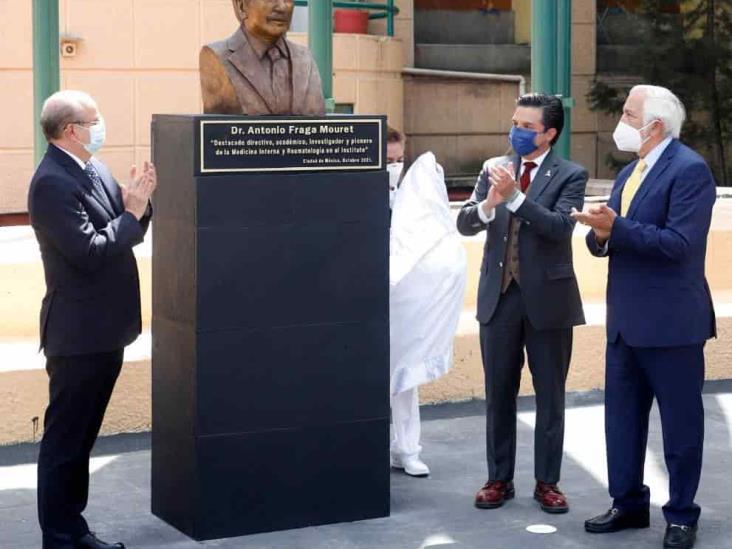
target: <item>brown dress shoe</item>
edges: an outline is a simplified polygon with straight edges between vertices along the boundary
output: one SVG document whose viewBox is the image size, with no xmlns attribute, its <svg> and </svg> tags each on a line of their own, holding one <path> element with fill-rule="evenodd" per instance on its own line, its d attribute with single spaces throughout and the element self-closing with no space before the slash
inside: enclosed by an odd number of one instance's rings
<svg viewBox="0 0 732 549">
<path fill-rule="evenodd" d="M 560 514 L 567 513 L 569 510 L 567 499 L 559 489 L 557 485 L 541 482 L 537 482 L 535 490 L 534 497 L 539 503 L 543 511 L 553 514 Z"/>
<path fill-rule="evenodd" d="M 475 499 L 475 506 L 482 509 L 493 509 L 501 507 L 507 500 L 514 498 L 515 494 L 513 482 L 495 481 L 488 481 L 477 493 Z"/>
</svg>

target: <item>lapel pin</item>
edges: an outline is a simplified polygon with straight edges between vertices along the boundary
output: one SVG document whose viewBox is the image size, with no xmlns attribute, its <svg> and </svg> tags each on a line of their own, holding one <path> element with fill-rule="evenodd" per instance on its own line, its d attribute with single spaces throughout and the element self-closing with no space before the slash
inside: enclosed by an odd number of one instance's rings
<svg viewBox="0 0 732 549">
<path fill-rule="evenodd" d="M 551 172 L 552 174 L 551 170 L 548 170 L 545 175 L 547 177 L 551 177 Z"/>
</svg>

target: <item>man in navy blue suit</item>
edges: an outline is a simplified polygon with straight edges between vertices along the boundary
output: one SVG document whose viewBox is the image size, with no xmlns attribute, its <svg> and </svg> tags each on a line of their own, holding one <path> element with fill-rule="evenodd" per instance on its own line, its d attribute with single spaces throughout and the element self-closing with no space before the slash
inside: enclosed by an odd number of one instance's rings
<svg viewBox="0 0 732 549">
<path fill-rule="evenodd" d="M 584 523 L 587 532 L 602 533 L 649 526 L 649 488 L 642 483 L 650 413 L 654 396 L 658 403 L 662 423 L 665 459 L 670 478 L 670 498 L 663 510 L 667 523 L 664 548 L 693 548 L 701 508 L 694 501 L 701 474 L 704 431 L 703 386 L 705 341 L 716 336 L 715 319 L 711 294 L 705 278 L 705 260 L 707 240 L 716 193 L 715 181 L 704 159 L 678 140 L 685 117 L 684 105 L 670 90 L 654 86 L 637 86 L 630 91 L 614 139 L 619 150 L 637 153 L 639 158 L 622 170 L 616 181 L 608 204 L 572 215 L 593 229 L 587 234 L 587 244 L 592 255 L 609 258 L 607 298 L 606 410 L 605 414 L 609 488 L 613 503 L 611 510 Z"/>
<path fill-rule="evenodd" d="M 49 403 L 44 420 L 44 432 L 38 460 L 38 509 L 44 549 L 124 549 L 122 543 L 107 544 L 91 533 L 82 513 L 87 505 L 89 478 L 89 457 L 122 365 L 124 347 L 136 339 L 141 329 L 139 279 L 133 247 L 142 242 L 151 218 L 150 197 L 157 184 L 154 167 L 146 162 L 140 173 L 133 167 L 128 185 L 120 186 L 103 163 L 93 156 L 105 142 L 105 124 L 93 99 L 83 92 L 63 91 L 53 95 L 44 103 L 40 124 L 49 143 L 47 151 L 32 179 L 29 192 L 29 213 L 42 255 L 47 291 L 42 303 L 40 328 L 41 344 L 47 358 L 46 367 L 49 377 Z"/>
</svg>

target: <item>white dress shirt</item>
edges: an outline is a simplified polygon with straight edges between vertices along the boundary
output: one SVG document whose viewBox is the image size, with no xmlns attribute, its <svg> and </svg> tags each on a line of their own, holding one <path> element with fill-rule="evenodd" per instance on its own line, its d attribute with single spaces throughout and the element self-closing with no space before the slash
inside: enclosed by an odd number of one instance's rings
<svg viewBox="0 0 732 549">
<path fill-rule="evenodd" d="M 524 174 L 526 162 L 531 162 L 537 164 L 530 174 L 530 181 L 532 184 L 543 163 L 551 150 L 550 148 L 537 158 L 530 160 L 523 157 L 519 173 L 519 179 Z M 506 202 L 506 206 L 510 211 L 514 213 L 518 210 L 525 200 L 526 196 L 524 192 L 520 191 L 513 200 Z M 495 208 L 491 211 L 490 215 L 486 215 L 483 207 L 485 200 L 478 205 L 478 213 L 479 217 L 484 224 L 488 224 L 495 219 Z"/>
<path fill-rule="evenodd" d="M 69 151 L 58 145 L 54 145 L 69 156 L 80 166 L 82 170 L 85 170 L 86 166 L 87 163 L 82 160 L 78 157 Z"/>
<path fill-rule="evenodd" d="M 661 142 L 648 153 L 643 160 L 645 161 L 646 167 L 641 176 L 641 185 L 645 179 L 660 158 L 660 157 L 673 140 L 672 136 L 669 136 Z"/>
</svg>

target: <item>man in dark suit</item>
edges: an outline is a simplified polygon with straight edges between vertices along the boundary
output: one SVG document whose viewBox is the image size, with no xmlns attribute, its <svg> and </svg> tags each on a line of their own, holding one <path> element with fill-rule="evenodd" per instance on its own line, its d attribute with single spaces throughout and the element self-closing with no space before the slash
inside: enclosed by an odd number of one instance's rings
<svg viewBox="0 0 732 549">
<path fill-rule="evenodd" d="M 664 547 L 689 548 L 694 545 L 700 509 L 694 501 L 701 474 L 704 426 L 703 394 L 705 341 L 715 335 L 715 320 L 711 296 L 705 277 L 706 244 L 716 192 L 714 179 L 704 159 L 677 140 L 685 118 L 684 104 L 667 89 L 654 86 L 637 86 L 630 92 L 614 137 L 618 149 L 636 153 L 640 158 L 623 169 L 616 180 L 608 204 L 573 216 L 594 229 L 587 234 L 587 246 L 596 257 L 609 257 L 606 374 L 606 435 L 610 494 L 613 499 L 613 509 L 584 523 L 588 532 L 601 533 L 649 526 L 649 488 L 642 483 L 649 417 L 653 399 L 657 399 L 662 422 L 665 458 L 670 477 L 670 499 L 663 509 L 667 524 Z"/>
<path fill-rule="evenodd" d="M 204 113 L 225 114 L 272 115 L 323 115 L 325 111 L 321 80 L 317 65 L 309 49 L 287 40 L 285 36 L 291 22 L 294 6 L 293 0 L 233 0 L 234 9 L 241 26 L 227 39 L 212 43 L 202 48 L 199 61 Z"/>
<path fill-rule="evenodd" d="M 151 216 L 149 199 L 156 185 L 155 169 L 147 163 L 140 175 L 133 166 L 129 185 L 120 186 L 103 163 L 92 156 L 104 143 L 105 126 L 95 102 L 83 92 L 62 91 L 50 97 L 44 105 L 40 121 L 49 146 L 29 186 L 29 213 L 42 255 L 47 291 L 42 304 L 40 326 L 41 345 L 47 358 L 46 368 L 49 376 L 49 404 L 45 414 L 44 431 L 38 462 L 38 509 L 44 549 L 84 549 L 123 548 L 122 544 L 106 544 L 91 533 L 82 513 L 88 502 L 89 458 L 122 364 L 124 347 L 134 341 L 141 331 L 139 282 L 137 266 L 132 248 L 143 241 Z"/>
<path fill-rule="evenodd" d="M 487 455 L 489 480 L 477 493 L 474 504 L 480 508 L 498 508 L 515 495 L 513 482 L 516 450 L 516 401 L 526 349 L 536 395 L 537 415 L 535 434 L 535 497 L 544 511 L 552 513 L 568 512 L 567 500 L 558 487 L 563 452 L 565 384 L 571 357 L 573 327 L 584 323 L 583 309 L 573 267 L 571 243 L 574 224 L 570 211 L 583 205 L 588 173 L 581 167 L 562 158 L 551 150 L 564 127 L 564 111 L 559 98 L 542 94 L 529 94 L 518 99 L 510 137 L 512 148 L 517 153 L 508 164 L 488 161 L 479 178 L 472 197 L 462 208 L 458 217 L 458 230 L 465 235 L 475 235 L 484 229 L 488 231 L 479 282 L 477 319 L 480 323 L 481 350 L 484 368 L 487 412 Z"/>
</svg>

